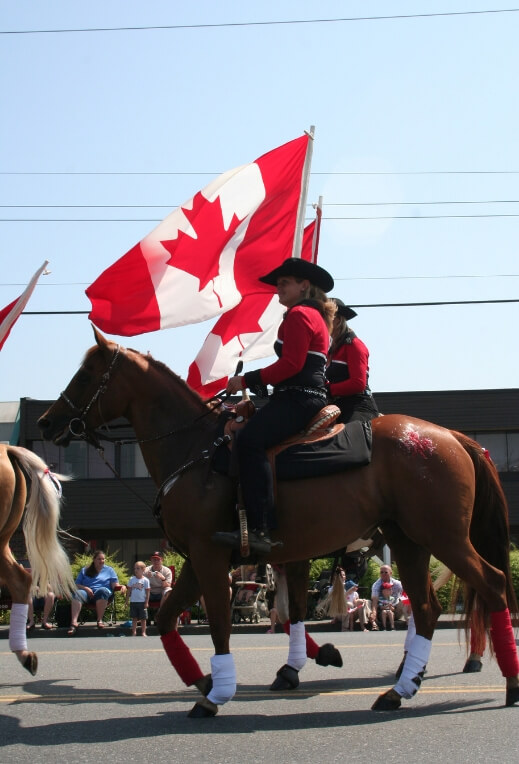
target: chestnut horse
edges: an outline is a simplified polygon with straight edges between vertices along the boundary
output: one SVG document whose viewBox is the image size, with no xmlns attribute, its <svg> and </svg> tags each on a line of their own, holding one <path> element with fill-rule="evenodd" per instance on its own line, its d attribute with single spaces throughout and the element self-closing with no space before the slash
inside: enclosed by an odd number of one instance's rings
<svg viewBox="0 0 519 764">
<path fill-rule="evenodd" d="M 519 664 L 510 615 L 518 611 L 509 570 L 508 510 L 495 468 L 478 444 L 459 433 L 407 416 L 389 415 L 373 420 L 373 451 L 370 465 L 323 477 L 277 482 L 278 529 L 271 536 L 283 546 L 274 546 L 268 561 L 285 565 L 289 595 L 290 635 L 288 661 L 277 673 L 287 686 L 298 686 L 298 672 L 306 661 L 304 626 L 308 583 L 308 560 L 365 537 L 379 526 L 390 546 L 415 617 L 416 635 L 409 646 L 399 682 L 375 701 L 374 710 L 393 710 L 417 691 L 427 663 L 434 629 L 441 609 L 431 583 L 428 566 L 432 554 L 467 584 L 466 605 L 472 628 L 489 629 L 496 657 L 506 682 L 506 704 L 519 702 Z M 229 647 L 231 626 L 228 580 L 231 551 L 212 542 L 213 533 L 235 527 L 236 486 L 230 478 L 211 469 L 210 456 L 214 450 L 218 415 L 175 374 L 159 361 L 110 342 L 94 329 L 97 344 L 87 352 L 79 369 L 62 394 L 38 422 L 45 438 L 63 446 L 77 436 L 96 442 L 95 428 L 123 416 L 133 427 L 152 479 L 161 489 L 162 521 L 169 540 L 188 557 L 173 591 L 159 612 L 158 626 L 166 654 L 186 685 L 195 685 L 203 695 L 189 716 L 214 716 L 219 706 L 232 698 L 236 689 L 235 667 Z M 211 674 L 205 676 L 175 628 L 179 614 L 202 596 L 204 597 L 215 653 L 211 659 Z"/>
<path fill-rule="evenodd" d="M 68 557 L 58 541 L 57 532 L 59 522 L 61 489 L 56 476 L 52 474 L 40 457 L 24 448 L 1 444 L 0 449 L 0 583 L 8 588 L 12 601 L 9 637 L 9 645 L 24 667 L 34 676 L 37 670 L 37 655 L 27 649 L 26 630 L 28 603 L 31 592 L 31 585 L 45 592 L 48 586 L 58 595 L 69 596 L 74 588 Z M 16 561 L 11 551 L 9 543 L 23 516 L 27 556 L 31 567 L 30 573 Z"/>
</svg>

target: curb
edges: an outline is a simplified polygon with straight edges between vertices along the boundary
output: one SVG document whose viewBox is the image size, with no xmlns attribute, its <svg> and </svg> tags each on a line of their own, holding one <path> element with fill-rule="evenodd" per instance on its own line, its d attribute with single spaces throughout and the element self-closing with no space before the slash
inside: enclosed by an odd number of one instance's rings
<svg viewBox="0 0 519 764">
<path fill-rule="evenodd" d="M 95 624 L 88 623 L 79 627 L 76 637 L 123 637 L 130 636 L 130 629 L 122 627 L 121 625 L 109 626 L 105 629 L 98 629 Z M 231 625 L 231 635 L 238 634 L 266 634 L 271 622 L 266 619 L 256 624 L 242 623 Z M 53 628 L 50 632 L 37 627 L 28 634 L 28 642 L 33 638 L 69 638 L 66 627 Z M 326 621 L 305 621 L 305 627 L 309 633 L 342 633 L 339 629 L 328 620 Z M 441 615 L 436 626 L 436 630 L 443 629 L 465 628 L 465 620 L 463 616 L 453 617 L 449 615 Z M 179 626 L 179 632 L 182 636 L 197 635 L 210 635 L 210 630 L 207 623 L 193 623 Z M 0 639 L 8 639 L 9 626 L 0 626 Z M 407 627 L 404 621 L 396 621 L 395 626 L 395 631 L 406 631 Z M 147 629 L 148 636 L 158 636 L 159 632 L 155 625 L 151 625 Z M 275 634 L 283 634 L 281 626 L 277 625 Z"/>
</svg>

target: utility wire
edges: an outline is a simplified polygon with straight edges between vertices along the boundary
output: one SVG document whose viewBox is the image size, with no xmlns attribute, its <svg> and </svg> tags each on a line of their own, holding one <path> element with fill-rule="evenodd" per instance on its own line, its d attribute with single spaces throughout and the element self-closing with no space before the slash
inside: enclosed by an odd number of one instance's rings
<svg viewBox="0 0 519 764">
<path fill-rule="evenodd" d="M 223 171 L 218 171 L 0 171 L 0 175 L 21 176 L 150 176 L 208 176 L 215 177 L 221 175 Z M 435 171 L 425 170 L 418 171 L 311 171 L 311 176 L 370 176 L 441 175 L 514 175 L 519 174 L 519 170 L 439 170 Z"/>
<path fill-rule="evenodd" d="M 335 18 L 299 19 L 272 21 L 240 22 L 229 22 L 194 24 L 166 25 L 127 26 L 104 28 L 79 28 L 55 29 L 10 30 L 0 31 L 1 35 L 43 34 L 62 33 L 107 32 L 120 31 L 139 31 L 162 30 L 226 28 L 241 27 L 295 25 L 333 23 L 341 23 L 365 21 L 400 20 L 423 18 L 452 17 L 459 16 L 471 16 L 491 14 L 516 13 L 519 8 L 509 8 L 505 9 L 497 9 L 427 13 L 417 14 L 402 14 L 396 15 Z"/>
<path fill-rule="evenodd" d="M 374 276 L 342 277 L 334 277 L 335 281 L 351 282 L 356 281 L 387 281 L 410 280 L 445 280 L 468 279 L 512 278 L 519 278 L 519 273 L 505 273 L 501 274 L 464 274 L 436 275 Z M 89 285 L 89 282 L 61 282 L 57 283 L 39 282 L 36 287 L 67 287 L 74 286 L 85 287 Z M 10 283 L 0 283 L 0 288 L 11 287 L 26 287 L 26 282 L 14 282 Z"/>
<path fill-rule="evenodd" d="M 359 202 L 338 203 L 332 202 L 323 202 L 323 207 L 393 206 L 463 205 L 506 204 L 519 204 L 519 200 L 466 200 L 408 201 Z M 170 203 L 171 204 L 116 204 L 54 204 L 50 205 L 34 204 L 0 204 L 0 209 L 157 209 L 161 208 L 168 209 L 177 208 L 182 205 Z M 315 207 L 311 202 L 305 206 L 309 208 Z"/>
<path fill-rule="evenodd" d="M 479 214 L 455 215 L 405 215 L 383 216 L 322 216 L 322 220 L 343 220 L 360 221 L 364 220 L 368 221 L 375 220 L 417 220 L 436 219 L 503 218 L 514 218 L 519 217 L 519 213 L 490 213 L 486 214 L 480 213 Z M 144 222 L 149 223 L 159 223 L 163 218 L 81 218 L 0 218 L 0 222 L 11 223 L 99 223 L 140 223 Z"/>
<path fill-rule="evenodd" d="M 353 309 L 379 308 L 417 307 L 456 305 L 496 304 L 519 303 L 519 297 L 512 299 L 477 300 L 457 301 L 443 301 L 423 302 L 401 303 L 391 303 L 361 304 L 351 305 Z M 21 315 L 87 315 L 92 311 L 23 311 Z"/>
</svg>

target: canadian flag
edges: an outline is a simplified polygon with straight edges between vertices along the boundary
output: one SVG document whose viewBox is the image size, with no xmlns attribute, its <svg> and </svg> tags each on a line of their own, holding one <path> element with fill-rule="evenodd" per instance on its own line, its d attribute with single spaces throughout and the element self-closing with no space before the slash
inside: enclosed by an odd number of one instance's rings
<svg viewBox="0 0 519 764">
<path fill-rule="evenodd" d="M 1 350 L 13 326 L 25 307 L 32 294 L 40 276 L 48 264 L 48 260 L 42 265 L 34 275 L 23 293 L 15 300 L 0 311 L 0 350 Z"/>
<path fill-rule="evenodd" d="M 310 137 L 306 134 L 265 154 L 253 162 L 223 174 L 174 211 L 140 242 L 100 275 L 85 291 L 93 306 L 88 318 L 103 331 L 125 336 L 199 322 L 221 314 L 236 306 L 246 310 L 241 298 L 253 294 L 264 300 L 266 313 L 273 289 L 258 282 L 258 277 L 268 272 L 293 253 L 298 208 L 302 192 L 304 168 Z M 257 333 L 259 321 L 243 325 Z"/>
<path fill-rule="evenodd" d="M 269 293 L 252 293 L 244 296 L 240 304 L 223 314 L 210 332 L 197 356 L 189 368 L 187 384 L 205 398 L 209 398 L 224 389 L 239 360 L 246 362 L 273 355 L 273 347 L 285 308 L 280 304 L 275 287 L 268 287 Z M 301 255 L 303 259 L 316 262 L 321 211 L 318 207 L 316 220 L 305 228 Z M 265 275 L 267 269 L 260 275 Z"/>
</svg>

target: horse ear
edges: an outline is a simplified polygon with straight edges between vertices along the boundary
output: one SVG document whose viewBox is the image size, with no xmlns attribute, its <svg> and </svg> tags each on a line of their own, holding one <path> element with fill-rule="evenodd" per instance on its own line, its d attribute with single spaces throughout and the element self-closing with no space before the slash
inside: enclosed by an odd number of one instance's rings
<svg viewBox="0 0 519 764">
<path fill-rule="evenodd" d="M 95 339 L 97 344 L 100 348 L 106 347 L 108 343 L 107 339 L 103 336 L 99 330 L 92 324 L 91 324 L 94 334 Z"/>
</svg>

